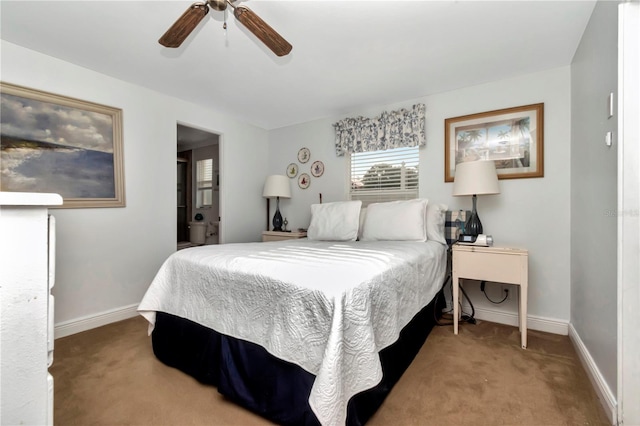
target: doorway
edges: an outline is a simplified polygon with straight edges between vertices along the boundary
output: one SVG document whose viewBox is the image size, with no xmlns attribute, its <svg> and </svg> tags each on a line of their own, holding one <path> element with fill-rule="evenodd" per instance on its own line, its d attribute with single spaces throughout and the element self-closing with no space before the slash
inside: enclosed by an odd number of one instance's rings
<svg viewBox="0 0 640 426">
<path fill-rule="evenodd" d="M 218 134 L 181 124 L 177 124 L 177 231 L 176 240 L 178 249 L 184 248 L 196 245 L 219 244 L 220 202 L 220 139 Z"/>
</svg>

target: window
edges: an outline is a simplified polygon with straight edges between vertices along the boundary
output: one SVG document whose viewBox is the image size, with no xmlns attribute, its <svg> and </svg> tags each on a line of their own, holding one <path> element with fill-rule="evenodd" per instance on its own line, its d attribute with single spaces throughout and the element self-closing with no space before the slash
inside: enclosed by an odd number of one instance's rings
<svg viewBox="0 0 640 426">
<path fill-rule="evenodd" d="M 196 164 L 196 171 L 197 175 L 196 184 L 196 208 L 211 207 L 213 198 L 213 163 L 212 159 L 206 159 L 204 160 L 198 160 Z"/>
<path fill-rule="evenodd" d="M 350 154 L 350 182 L 349 199 L 354 200 L 361 200 L 364 206 L 374 202 L 379 202 L 414 199 L 418 197 L 419 157 L 418 147 L 403 148 L 357 153 Z"/>
</svg>

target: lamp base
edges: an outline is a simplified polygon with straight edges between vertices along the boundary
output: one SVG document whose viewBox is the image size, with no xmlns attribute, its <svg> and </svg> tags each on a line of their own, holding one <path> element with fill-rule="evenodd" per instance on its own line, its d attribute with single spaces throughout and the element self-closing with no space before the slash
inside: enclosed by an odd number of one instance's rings
<svg viewBox="0 0 640 426">
<path fill-rule="evenodd" d="M 483 233 L 483 229 L 482 224 L 477 213 L 476 204 L 477 200 L 477 196 L 474 194 L 472 198 L 473 206 L 471 215 L 467 221 L 465 225 L 465 233 L 468 235 L 476 236 Z"/>
<path fill-rule="evenodd" d="M 276 211 L 273 218 L 272 222 L 273 226 L 273 231 L 282 232 L 283 218 L 279 210 L 279 197 L 277 197 L 277 200 Z"/>
<path fill-rule="evenodd" d="M 465 225 L 465 234 L 468 235 L 476 236 L 483 233 L 483 229 L 482 224 L 476 212 L 472 212 L 471 216 L 470 216 Z"/>
</svg>

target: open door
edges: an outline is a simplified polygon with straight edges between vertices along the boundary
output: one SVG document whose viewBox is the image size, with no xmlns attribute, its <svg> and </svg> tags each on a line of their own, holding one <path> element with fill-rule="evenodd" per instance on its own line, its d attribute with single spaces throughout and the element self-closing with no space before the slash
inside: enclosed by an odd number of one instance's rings
<svg viewBox="0 0 640 426">
<path fill-rule="evenodd" d="M 216 244 L 220 242 L 220 156 L 220 138 L 218 134 L 178 123 L 177 128 L 177 241 L 179 249 L 196 245 L 211 244 Z"/>
</svg>

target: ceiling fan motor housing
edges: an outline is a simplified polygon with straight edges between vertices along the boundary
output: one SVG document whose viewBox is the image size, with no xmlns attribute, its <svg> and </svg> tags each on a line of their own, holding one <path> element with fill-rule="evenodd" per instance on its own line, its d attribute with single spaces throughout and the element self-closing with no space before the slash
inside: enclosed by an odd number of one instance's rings
<svg viewBox="0 0 640 426">
<path fill-rule="evenodd" d="M 225 0 L 208 0 L 207 2 L 211 8 L 218 11 L 222 11 L 226 10 L 227 6 L 227 1 Z"/>
</svg>

